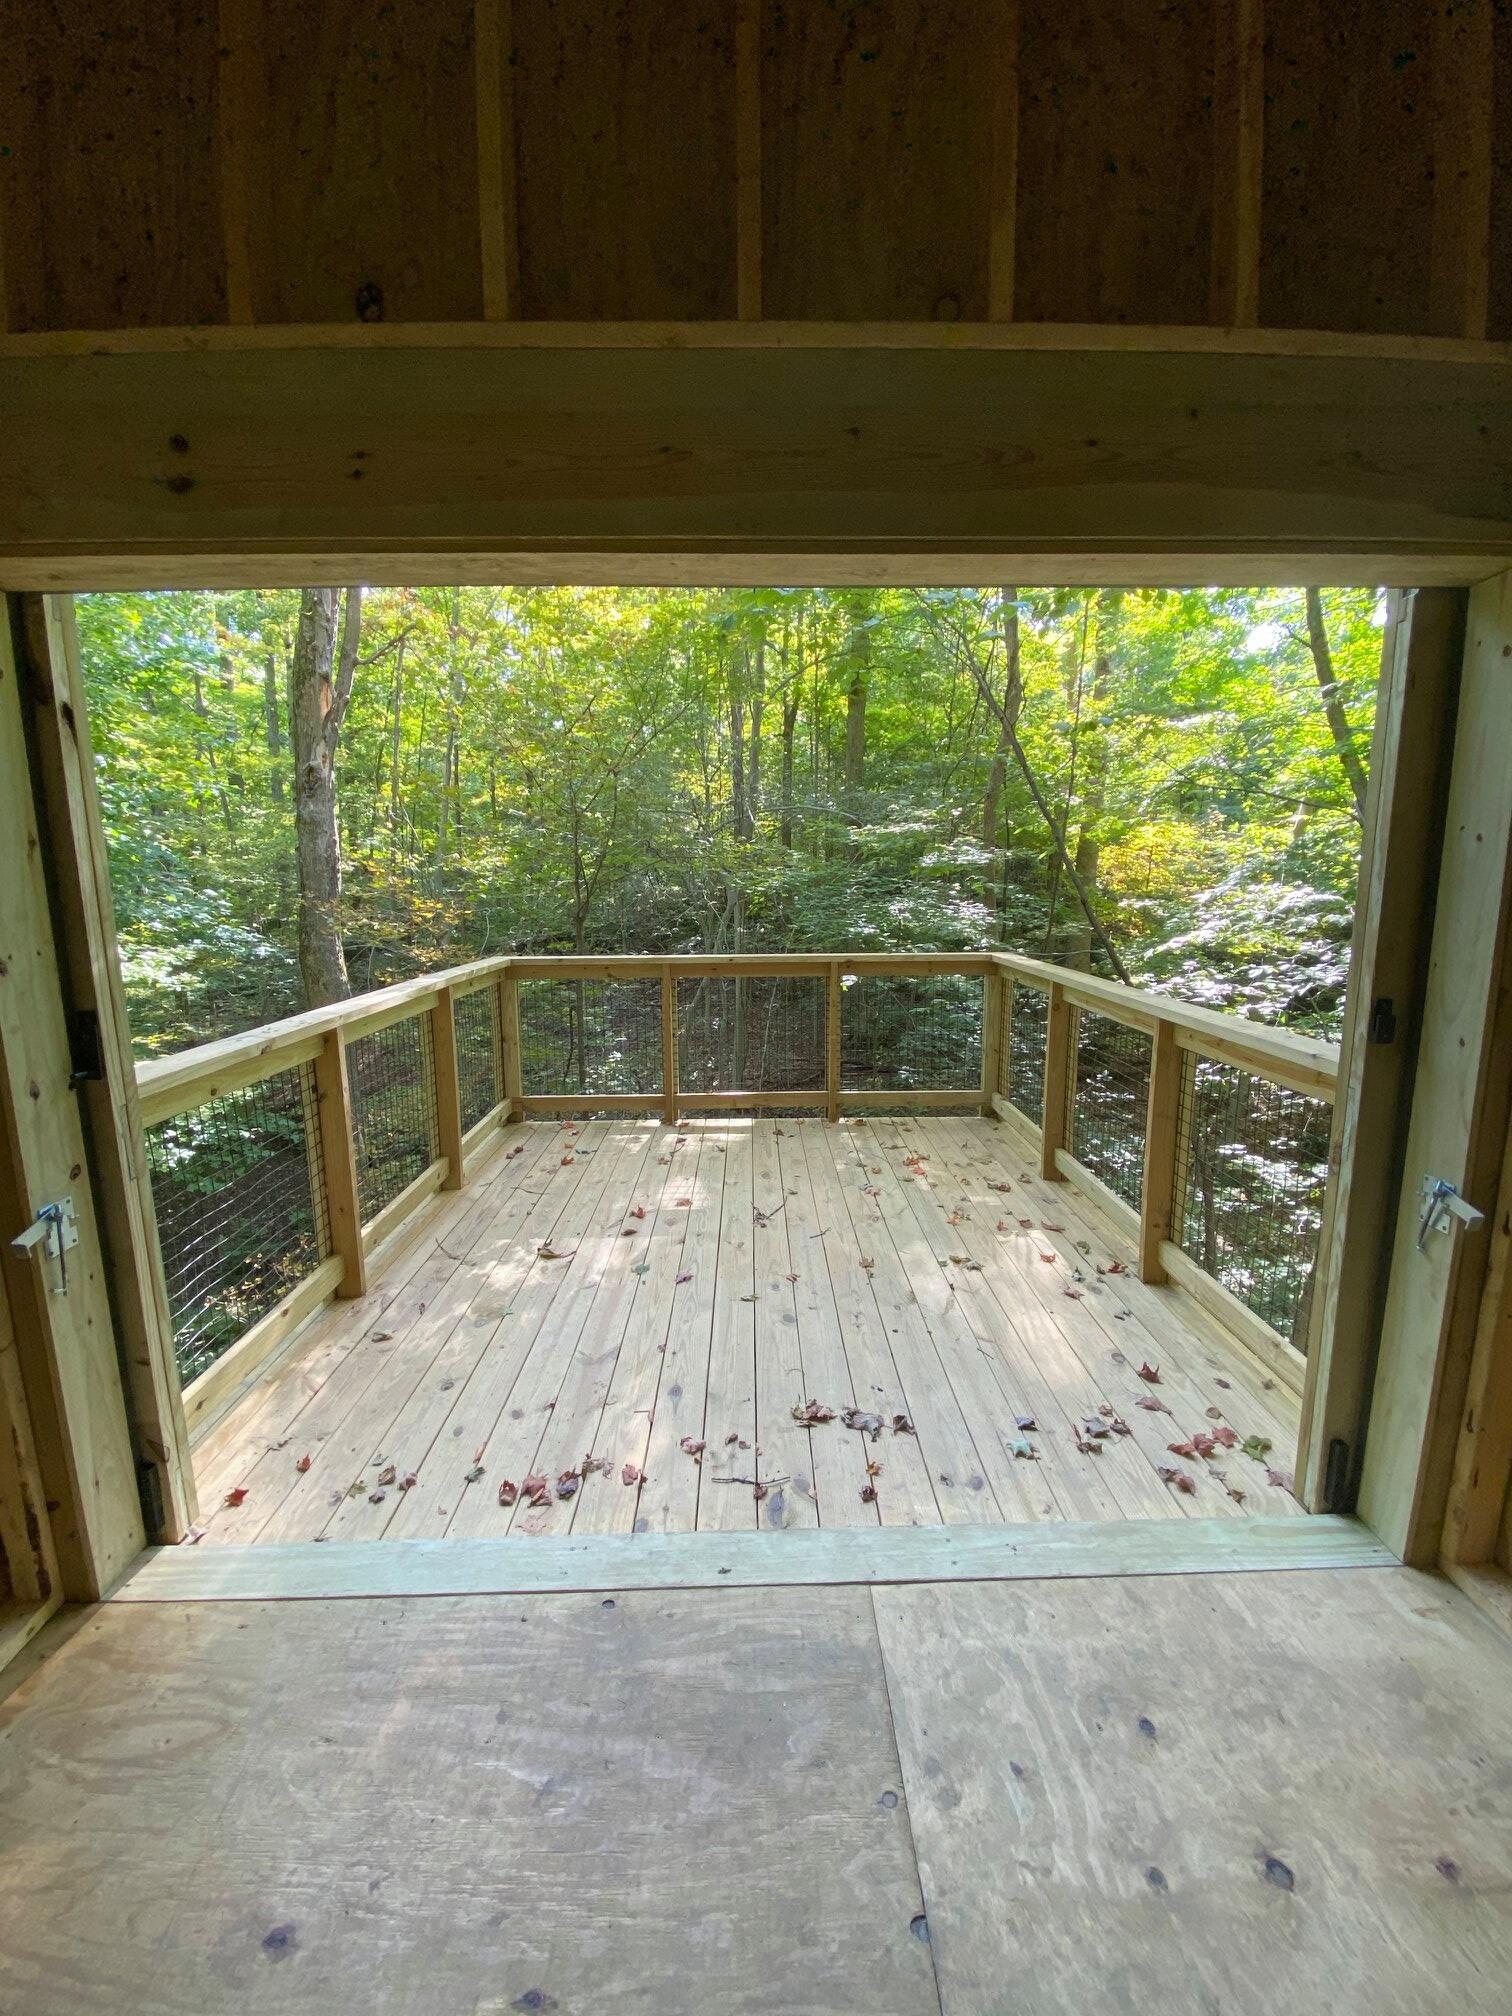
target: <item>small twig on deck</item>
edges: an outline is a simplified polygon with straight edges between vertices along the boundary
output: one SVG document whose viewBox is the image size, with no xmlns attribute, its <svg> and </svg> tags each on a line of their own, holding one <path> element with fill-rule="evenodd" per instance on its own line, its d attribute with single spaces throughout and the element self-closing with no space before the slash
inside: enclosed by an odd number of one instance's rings
<svg viewBox="0 0 1512 2016">
<path fill-rule="evenodd" d="M 763 1478 L 756 1476 L 732 1475 L 707 1477 L 705 1481 L 716 1483 L 737 1483 L 770 1487 L 791 1482 L 791 1476 Z"/>
</svg>

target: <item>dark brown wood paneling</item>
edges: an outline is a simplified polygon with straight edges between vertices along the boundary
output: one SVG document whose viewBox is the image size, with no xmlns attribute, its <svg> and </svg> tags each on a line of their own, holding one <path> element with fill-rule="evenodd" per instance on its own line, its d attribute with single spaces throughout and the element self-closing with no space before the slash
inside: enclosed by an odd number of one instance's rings
<svg viewBox="0 0 1512 2016">
<path fill-rule="evenodd" d="M 1432 0 L 1376 0 L 1372 6 L 1320 6 L 1317 0 L 1266 0 L 1265 124 L 1259 320 L 1266 326 L 1413 333 L 1431 328 L 1428 304 L 1433 199 Z"/>
<path fill-rule="evenodd" d="M 1502 340 L 1512 339 L 1512 0 L 1496 0 L 1493 32 L 1494 40 L 1492 122 L 1491 249 L 1489 283 L 1489 335 Z"/>
<path fill-rule="evenodd" d="M 990 11 L 968 0 L 853 0 L 853 4 L 804 4 L 775 0 L 765 8 L 763 46 L 764 313 L 777 319 L 977 319 L 986 315 L 992 64 L 996 57 Z"/>
<path fill-rule="evenodd" d="M 370 0 L 263 0 L 258 112 L 253 124 L 247 173 L 256 320 L 309 321 L 473 319 L 482 312 L 471 0 L 427 0 L 424 6 L 373 5 Z"/>
<path fill-rule="evenodd" d="M 1100 0 L 1068 9 L 1060 0 L 1023 0 L 1021 41 L 1016 316 L 1026 320 L 1196 323 L 1207 320 L 1213 176 L 1213 11 L 1207 1 Z"/>
<path fill-rule="evenodd" d="M 702 319 L 734 316 L 736 282 L 734 0 L 665 0 L 653 10 L 634 0 L 513 0 L 513 65 L 521 315 L 549 319 Z"/>
<path fill-rule="evenodd" d="M 161 0 L 151 7 L 99 0 L 84 10 L 68 0 L 2 0 L 0 21 L 0 224 L 11 328 L 19 330 L 190 324 L 224 319 L 223 261 L 211 158 L 217 39 L 213 0 Z"/>
</svg>

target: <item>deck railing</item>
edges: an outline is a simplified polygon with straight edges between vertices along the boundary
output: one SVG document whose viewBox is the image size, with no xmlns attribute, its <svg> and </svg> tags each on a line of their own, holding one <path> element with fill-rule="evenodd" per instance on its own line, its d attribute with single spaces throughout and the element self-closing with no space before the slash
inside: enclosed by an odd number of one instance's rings
<svg viewBox="0 0 1512 2016">
<path fill-rule="evenodd" d="M 619 1110 L 660 1116 L 725 1109 L 842 1112 L 972 1109 L 1004 1117 L 1044 1176 L 1073 1184 L 1133 1241 L 1142 1278 L 1185 1285 L 1293 1386 L 1326 1172 L 1336 1046 L 1012 955 L 945 953 L 485 959 L 137 1066 L 164 1267 L 191 1429 L 205 1423 L 322 1301 L 364 1293 L 370 1257 L 440 1188 L 457 1188 L 498 1125 L 524 1116 Z"/>
</svg>

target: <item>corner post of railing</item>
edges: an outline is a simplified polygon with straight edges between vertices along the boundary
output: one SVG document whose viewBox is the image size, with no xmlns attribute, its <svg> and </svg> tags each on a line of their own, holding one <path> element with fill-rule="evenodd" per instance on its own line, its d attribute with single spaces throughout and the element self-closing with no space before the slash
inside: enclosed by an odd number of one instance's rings
<svg viewBox="0 0 1512 2016">
<path fill-rule="evenodd" d="M 663 1117 L 664 1124 L 675 1127 L 678 1117 L 678 1051 L 676 977 L 670 963 L 664 962 L 660 970 L 660 1005 Z"/>
<path fill-rule="evenodd" d="M 437 1154 L 448 1162 L 442 1189 L 460 1190 L 464 1180 L 463 1130 L 457 1049 L 454 996 L 451 986 L 442 986 L 430 1012 L 437 1147 Z"/>
<path fill-rule="evenodd" d="M 335 1293 L 343 1299 L 354 1299 L 366 1293 L 366 1278 L 351 1096 L 343 1030 L 339 1026 L 324 1033 L 321 1050 L 313 1062 L 327 1219 L 332 1255 L 343 1263 L 343 1275 Z"/>
<path fill-rule="evenodd" d="M 841 1031 L 842 1002 L 841 966 L 839 961 L 830 961 L 827 975 L 826 1048 L 825 1090 L 826 1094 L 826 1118 L 832 1124 L 838 1122 L 840 1115 L 841 1063 L 842 1056 Z"/>
<path fill-rule="evenodd" d="M 1041 1175 L 1048 1180 L 1062 1180 L 1056 1154 L 1066 1145 L 1069 1096 L 1068 1074 L 1073 1010 L 1060 983 L 1052 982 L 1049 989 L 1042 1102 Z"/>
<path fill-rule="evenodd" d="M 984 1117 L 994 1117 L 1006 1004 L 1007 975 L 994 964 L 989 966 L 983 978 L 981 1093 L 981 1112 Z"/>
<path fill-rule="evenodd" d="M 1178 1046 L 1176 1025 L 1163 1018 L 1157 1020 L 1153 1031 L 1144 1146 L 1138 1250 L 1138 1270 L 1141 1281 L 1159 1285 L 1168 1279 L 1161 1257 L 1161 1245 L 1172 1236 L 1176 1191 L 1176 1169 L 1184 1056 Z"/>
<path fill-rule="evenodd" d="M 519 1017 L 518 980 L 512 968 L 506 968 L 499 981 L 499 1014 L 502 1069 L 502 1093 L 505 1106 L 505 1124 L 523 1120 L 523 1091 Z"/>
</svg>

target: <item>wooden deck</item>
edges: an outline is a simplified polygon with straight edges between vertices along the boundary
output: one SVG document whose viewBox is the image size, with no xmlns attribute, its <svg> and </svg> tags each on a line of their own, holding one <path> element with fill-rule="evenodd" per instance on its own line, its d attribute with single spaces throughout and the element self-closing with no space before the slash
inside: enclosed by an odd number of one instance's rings
<svg viewBox="0 0 1512 2016">
<path fill-rule="evenodd" d="M 1123 1271 L 1129 1252 L 1065 1187 L 1035 1178 L 1010 1130 L 982 1118 L 704 1118 L 672 1129 L 625 1115 L 575 1125 L 527 1123 L 506 1130 L 467 1190 L 437 1199 L 363 1300 L 326 1309 L 202 1441 L 196 1454 L 205 1544 L 331 1540 L 1277 1515 L 1300 1511 L 1286 1487 L 1297 1433 L 1295 1399 L 1180 1290 L 1148 1288 Z M 1271 1444 L 1263 1460 L 1234 1447 L 1208 1461 L 1174 1455 L 1167 1445 L 1224 1427 Z M 804 1427 L 791 1410 L 807 1400 L 882 1416 L 877 1438 L 834 1422 Z M 548 1503 L 500 1502 L 500 1485 L 547 1478 Z M 1189 1494 L 1161 1478 L 1162 1467 L 1193 1480 Z M 576 1470 L 578 1487 L 562 1498 L 557 1480 Z"/>
</svg>

